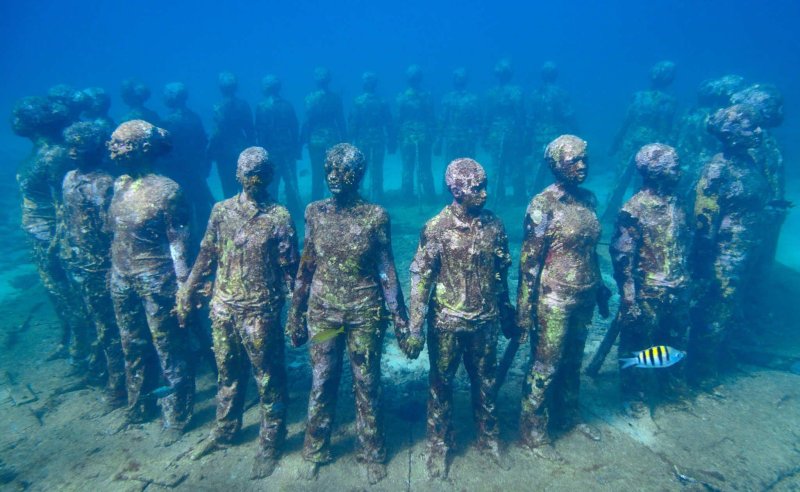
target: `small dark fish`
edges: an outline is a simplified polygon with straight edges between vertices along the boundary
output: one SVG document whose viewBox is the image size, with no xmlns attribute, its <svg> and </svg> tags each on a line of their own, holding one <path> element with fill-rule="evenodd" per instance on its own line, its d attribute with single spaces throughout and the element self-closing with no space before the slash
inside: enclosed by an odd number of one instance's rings
<svg viewBox="0 0 800 492">
<path fill-rule="evenodd" d="M 166 397 L 174 393 L 176 388 L 168 386 L 161 386 L 143 396 L 142 398 L 147 399 L 158 399 Z"/>
<path fill-rule="evenodd" d="M 682 360 L 685 356 L 685 352 L 663 345 L 659 345 L 634 353 L 635 357 L 618 359 L 623 364 L 621 369 L 632 367 L 641 368 L 664 368 L 669 367 Z"/>
<path fill-rule="evenodd" d="M 308 169 L 303 169 L 298 172 L 299 177 L 304 177 L 309 175 L 309 173 Z"/>
<path fill-rule="evenodd" d="M 323 343 L 336 337 L 339 335 L 344 333 L 344 326 L 337 329 L 333 328 L 321 331 L 315 335 L 311 338 L 311 342 L 316 344 Z"/>
</svg>

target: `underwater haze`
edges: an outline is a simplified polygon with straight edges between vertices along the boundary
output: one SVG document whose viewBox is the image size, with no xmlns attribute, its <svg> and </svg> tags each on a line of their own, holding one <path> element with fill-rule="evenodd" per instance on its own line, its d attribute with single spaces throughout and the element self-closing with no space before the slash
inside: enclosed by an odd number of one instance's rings
<svg viewBox="0 0 800 492">
<path fill-rule="evenodd" d="M 0 419 L 0 489 L 5 490 L 489 490 L 800 490 L 800 256 L 800 1 L 709 0 L 421 1 L 340 0 L 336 2 L 43 0 L 28 2 L 0 1 L 0 111 L 7 123 L 0 131 Z M 389 151 L 399 132 L 398 152 L 386 153 L 380 193 L 376 193 L 369 157 L 361 193 L 385 208 L 391 218 L 389 244 L 405 303 L 412 307 L 425 225 L 448 205 L 446 124 L 434 117 L 429 153 L 432 182 L 425 179 L 419 141 L 414 140 L 417 176 L 409 178 L 398 115 L 410 65 L 418 65 L 438 119 L 453 85 L 453 70 L 464 67 L 482 119 L 469 137 L 474 158 L 486 171 L 487 204 L 507 231 L 511 304 L 525 278 L 526 248 L 541 217 L 530 202 L 548 184 L 568 179 L 550 172 L 559 159 L 541 153 L 556 134 L 536 139 L 532 109 L 546 61 L 558 67 L 557 85 L 568 95 L 574 115 L 559 133 L 574 133 L 588 144 L 576 160 L 589 166 L 585 186 L 596 198 L 597 228 L 572 245 L 594 241 L 601 285 L 610 289 L 610 317 L 592 300 L 575 358 L 580 369 L 578 427 L 555 431 L 542 450 L 527 444 L 519 429 L 528 414 L 547 415 L 556 410 L 531 409 L 531 391 L 545 386 L 534 364 L 536 329 L 519 350 L 500 333 L 496 349 L 481 363 L 506 365 L 505 381 L 490 389 L 500 451 L 482 449 L 481 391 L 473 390 L 475 365 L 452 374 L 452 416 L 442 417 L 430 401 L 430 335 L 420 358 L 410 360 L 406 336 L 395 325 L 377 345 L 382 394 L 365 403 L 359 388 L 364 376 L 348 351 L 339 386 L 324 398 L 337 410 L 329 445 L 332 461 L 309 473 L 307 418 L 318 372 L 308 347 L 341 342 L 350 329 L 323 329 L 302 348 L 285 343 L 286 399 L 266 407 L 256 388 L 270 377 L 248 378 L 241 428 L 230 442 L 209 447 L 221 411 L 217 404 L 218 377 L 211 348 L 223 336 L 212 331 L 207 305 L 197 310 L 189 357 L 195 357 L 193 412 L 181 435 L 166 440 L 158 417 L 131 423 L 125 408 L 110 406 L 105 366 L 93 380 L 63 345 L 62 325 L 68 317 L 53 291 L 51 269 L 69 270 L 69 260 L 56 250 L 68 243 L 62 205 L 63 173 L 47 184 L 55 227 L 47 245 L 32 237 L 23 214 L 44 209 L 25 193 L 26 174 L 46 146 L 11 126 L 20 101 L 63 83 L 75 89 L 103 87 L 111 97 L 110 119 L 121 124 L 130 110 L 120 95 L 124 79 L 138 79 L 152 91 L 146 106 L 163 117 L 171 111 L 163 96 L 166 84 L 182 81 L 188 90 L 188 107 L 199 115 L 207 135 L 219 134 L 220 72 L 232 72 L 238 80 L 238 96 L 254 110 L 263 99 L 262 78 L 270 73 L 281 79 L 281 95 L 295 108 L 301 128 L 308 120 L 316 67 L 327 67 L 349 126 L 367 70 L 377 74 L 377 95 L 386 101 L 395 122 L 385 128 Z M 636 151 L 657 135 L 625 126 L 642 94 L 663 91 L 674 120 L 663 142 L 674 146 L 687 175 L 674 193 L 688 214 L 679 232 L 652 221 L 654 243 L 701 234 L 703 218 L 728 203 L 779 208 L 779 219 L 765 213 L 744 221 L 755 240 L 776 241 L 775 251 L 755 250 L 734 225 L 730 245 L 725 234 L 707 236 L 724 258 L 714 264 L 690 238 L 679 248 L 662 248 L 694 269 L 691 295 L 659 305 L 665 320 L 680 310 L 677 349 L 657 337 L 631 354 L 631 337 L 616 343 L 615 326 L 625 317 L 624 264 L 617 211 L 644 185 L 636 170 Z M 703 194 L 699 190 L 719 176 L 712 160 L 742 147 L 730 134 L 740 130 L 742 105 L 713 122 L 716 110 L 730 109 L 736 97 L 710 110 L 697 101 L 701 84 L 732 74 L 743 77 L 739 89 L 761 83 L 783 106 L 779 123 L 756 123 L 770 153 L 757 186 L 743 178 Z M 692 351 L 694 325 L 721 326 L 735 318 L 738 325 L 718 374 L 669 399 L 661 374 L 701 380 Z M 506 134 L 493 149 L 491 113 L 501 60 L 508 60 L 526 112 L 517 154 L 507 150 Z M 250 463 L 265 438 L 261 412 L 285 412 L 286 439 L 274 469 L 257 477 Z M 230 197 L 233 169 L 207 152 L 205 139 L 189 139 L 212 171 L 194 182 L 216 202 Z M 298 143 L 296 178 L 298 201 L 303 208 L 316 199 L 314 181 L 330 195 L 311 149 Z M 379 408 L 385 443 L 385 469 L 364 468 L 363 435 L 368 406 Z M 142 398 L 167 416 L 176 398 L 169 357 L 163 356 L 161 371 Z M 430 440 L 439 422 L 435 418 L 450 418 L 455 435 L 443 474 L 432 473 Z M 296 267 L 312 233 L 286 187 L 274 197 L 292 213 L 284 226 L 296 232 L 297 258 L 284 260 Z M 635 384 L 662 388 L 640 415 L 633 416 L 626 395 L 626 374 L 646 374 Z M 205 229 L 207 213 L 193 212 L 187 259 L 191 267 Z M 328 233 L 341 248 L 356 243 L 362 223 Z M 665 59 L 674 63 L 674 79 L 656 88 L 651 70 Z M 298 302 L 287 296 L 276 319 L 286 322 Z M 749 269 L 725 268 L 750 253 L 757 258 Z M 678 135 L 714 148 L 693 154 Z M 165 317 L 176 316 L 174 291 L 163 306 Z M 542 399 L 556 398 L 564 381 L 558 378 Z M 67 291 L 80 291 L 70 275 L 62 272 Z M 638 121 L 656 120 L 650 105 Z M 136 343 L 123 336 L 120 354 Z M 123 172 L 113 164 L 106 166 L 114 178 Z M 374 285 L 390 283 L 383 270 Z M 363 147 L 349 127 L 349 142 Z M 425 331 L 432 330 L 435 315 L 428 316 Z M 665 363 L 669 349 L 678 358 Z M 558 253 L 545 252 L 542 264 Z"/>
</svg>

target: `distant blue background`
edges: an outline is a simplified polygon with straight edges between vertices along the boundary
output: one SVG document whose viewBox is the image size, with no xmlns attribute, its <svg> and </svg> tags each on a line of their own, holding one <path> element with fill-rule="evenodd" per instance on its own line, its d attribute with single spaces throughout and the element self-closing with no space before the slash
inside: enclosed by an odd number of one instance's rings
<svg viewBox="0 0 800 492">
<path fill-rule="evenodd" d="M 473 89 L 483 91 L 492 83 L 491 70 L 498 58 L 508 55 L 514 63 L 517 81 L 528 90 L 538 83 L 538 68 L 548 58 L 559 64 L 562 84 L 574 94 L 583 135 L 604 155 L 632 92 L 647 86 L 648 67 L 662 58 L 677 61 L 679 71 L 674 90 L 686 108 L 694 101 L 694 90 L 703 79 L 735 71 L 750 80 L 775 82 L 785 94 L 787 119 L 780 131 L 787 159 L 798 155 L 794 142 L 800 141 L 797 121 L 800 63 L 800 2 L 795 0 L 665 1 L 624 0 L 553 2 L 483 2 L 474 0 L 382 2 L 378 1 L 302 2 L 208 1 L 178 2 L 145 0 L 136 2 L 68 1 L 1 2 L 0 9 L 0 71 L 3 75 L 0 113 L 7 116 L 16 98 L 41 92 L 61 81 L 79 87 L 101 85 L 114 95 L 113 115 L 119 116 L 124 110 L 118 98 L 119 81 L 133 75 L 145 81 L 154 91 L 150 105 L 161 111 L 161 89 L 166 82 L 181 80 L 190 86 L 190 104 L 208 120 L 211 106 L 218 98 L 215 85 L 217 72 L 226 68 L 239 75 L 241 94 L 253 104 L 259 100 L 259 79 L 271 71 L 284 79 L 285 95 L 300 107 L 303 95 L 312 88 L 312 67 L 323 63 L 333 69 L 335 89 L 341 92 L 347 104 L 358 91 L 361 71 L 369 68 L 380 73 L 382 94 L 392 97 L 403 87 L 403 71 L 412 61 L 423 65 L 427 86 L 438 97 L 449 88 L 451 69 L 462 64 L 471 71 Z M 4 129 L 0 133 L 4 159 L 24 155 L 29 145 Z"/>
</svg>

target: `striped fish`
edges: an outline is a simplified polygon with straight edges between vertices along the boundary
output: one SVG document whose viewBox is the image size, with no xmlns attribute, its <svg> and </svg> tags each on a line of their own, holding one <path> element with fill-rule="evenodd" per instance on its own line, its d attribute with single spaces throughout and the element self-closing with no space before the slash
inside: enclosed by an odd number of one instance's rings
<svg viewBox="0 0 800 492">
<path fill-rule="evenodd" d="M 636 357 L 618 359 L 622 365 L 621 369 L 632 367 L 641 368 L 664 368 L 669 367 L 683 359 L 686 354 L 684 352 L 668 346 L 658 345 L 633 354 Z"/>
</svg>

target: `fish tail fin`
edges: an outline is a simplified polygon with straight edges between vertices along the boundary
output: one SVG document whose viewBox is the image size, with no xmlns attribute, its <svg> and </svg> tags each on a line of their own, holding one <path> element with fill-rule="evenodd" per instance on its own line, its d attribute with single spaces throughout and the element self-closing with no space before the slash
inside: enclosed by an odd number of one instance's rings
<svg viewBox="0 0 800 492">
<path fill-rule="evenodd" d="M 635 358 L 623 358 L 618 361 L 622 364 L 621 369 L 625 369 L 631 367 L 632 367 L 638 364 L 638 359 L 634 357 Z"/>
</svg>

